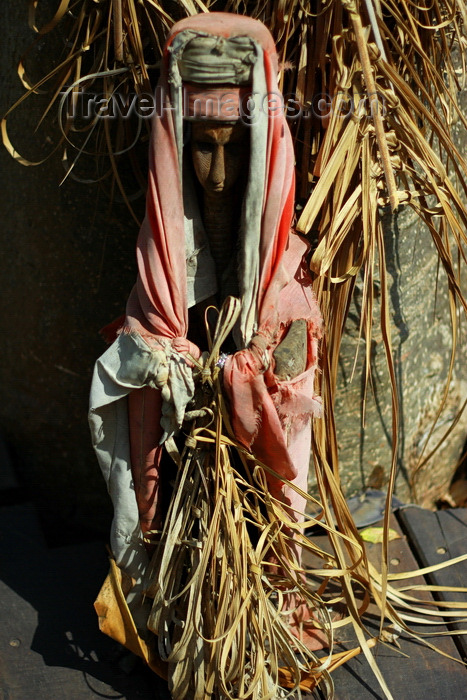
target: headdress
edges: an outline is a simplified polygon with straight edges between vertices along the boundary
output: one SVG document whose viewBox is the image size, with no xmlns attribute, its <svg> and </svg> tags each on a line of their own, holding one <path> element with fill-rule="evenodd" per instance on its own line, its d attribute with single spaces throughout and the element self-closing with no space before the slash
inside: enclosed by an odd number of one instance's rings
<svg viewBox="0 0 467 700">
<path fill-rule="evenodd" d="M 183 117 L 191 117 L 189 106 L 195 103 L 195 95 L 206 104 L 206 99 L 216 85 L 238 88 L 239 99 L 234 105 L 237 112 L 246 98 L 246 92 L 240 97 L 241 86 L 250 90 L 247 120 L 250 131 L 250 154 L 248 179 L 241 217 L 241 257 L 238 277 L 242 304 L 240 327 L 243 344 L 247 346 L 258 327 L 266 293 L 274 276 L 278 271 L 288 238 L 293 211 L 294 183 L 294 161 L 292 141 L 282 111 L 278 109 L 277 56 L 274 43 L 268 30 L 260 22 L 243 16 L 220 13 L 211 13 L 191 17 L 176 24 L 168 37 L 164 53 L 164 65 L 159 87 L 164 96 L 160 114 L 154 120 L 150 154 L 150 175 L 146 217 L 141 230 L 138 244 L 140 277 L 137 294 L 128 307 L 128 328 L 150 327 L 151 332 L 168 337 L 187 336 L 187 293 L 185 237 L 186 222 L 183 218 Z M 183 113 L 183 102 L 188 102 L 188 109 Z M 221 109 L 217 116 L 223 118 Z"/>
</svg>

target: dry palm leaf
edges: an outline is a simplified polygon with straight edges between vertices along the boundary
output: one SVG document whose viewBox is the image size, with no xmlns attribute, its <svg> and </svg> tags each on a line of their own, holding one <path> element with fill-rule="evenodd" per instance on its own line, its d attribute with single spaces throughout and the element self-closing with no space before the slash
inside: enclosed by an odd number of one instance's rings
<svg viewBox="0 0 467 700">
<path fill-rule="evenodd" d="M 318 244 L 311 261 L 326 328 L 323 350 L 322 390 L 326 415 L 323 423 L 315 425 L 315 460 L 323 499 L 329 494 L 334 506 L 333 488 L 328 475 L 338 480 L 338 447 L 333 409 L 340 345 L 356 277 L 363 277 L 363 293 L 360 332 L 366 343 L 366 387 L 369 382 L 371 341 L 374 324 L 380 328 L 386 352 L 388 373 L 392 388 L 392 465 L 389 483 L 384 532 L 380 608 L 387 613 L 387 555 L 390 501 L 395 480 L 398 426 L 397 388 L 392 357 L 385 255 L 380 207 L 388 203 L 406 202 L 413 207 L 429 228 L 446 274 L 450 297 L 453 334 L 453 351 L 444 400 L 450 382 L 457 336 L 456 307 L 466 305 L 459 283 L 459 270 L 455 261 L 464 262 L 466 210 L 458 191 L 466 193 L 466 165 L 452 142 L 449 129 L 455 114 L 463 120 L 455 99 L 454 85 L 459 76 L 452 62 L 454 42 L 461 53 L 466 45 L 461 21 L 466 9 L 459 3 L 431 3 L 424 8 L 402 3 L 384 3 L 371 24 L 366 8 L 353 2 L 331 4 L 323 10 L 322 24 L 330 28 L 326 45 L 315 52 L 319 70 L 314 63 L 310 68 L 309 92 L 304 96 L 310 103 L 320 81 L 331 95 L 342 94 L 345 98 L 340 105 L 335 101 L 329 117 L 323 120 L 315 119 L 315 147 L 303 154 L 309 163 L 301 170 L 312 173 L 315 185 L 298 222 L 300 231 L 319 230 Z M 378 277 L 381 284 L 381 315 L 379 321 L 374 318 L 374 281 Z M 365 90 L 378 96 L 376 108 L 374 99 L 360 100 Z M 343 108 L 349 115 L 342 119 Z"/>
<path fill-rule="evenodd" d="M 323 686 L 331 684 L 326 667 L 291 630 L 289 622 L 298 609 L 315 612 L 315 620 L 308 623 L 332 630 L 326 606 L 308 584 L 297 555 L 297 546 L 302 539 L 314 554 L 328 557 L 301 534 L 301 529 L 282 504 L 269 494 L 265 477 L 266 465 L 262 465 L 233 438 L 221 388 L 220 369 L 217 365 L 220 345 L 232 326 L 239 311 L 238 300 L 229 297 L 219 318 L 217 338 L 213 342 L 210 356 L 200 368 L 198 380 L 204 405 L 188 415 L 194 422 L 178 463 L 179 467 L 168 514 L 161 533 L 148 533 L 159 537 L 149 574 L 147 596 L 154 600 L 148 626 L 157 636 L 160 657 L 168 662 L 170 689 L 175 700 L 188 697 L 199 700 L 213 695 L 225 698 L 276 698 L 282 676 L 279 668 L 284 667 L 297 688 L 304 676 L 319 674 Z"/>
<path fill-rule="evenodd" d="M 173 452 L 178 466 L 177 477 L 163 530 L 146 533 L 147 541 L 157 543 L 148 577 L 146 595 L 153 601 L 148 626 L 157 636 L 159 657 L 168 663 L 169 686 L 174 700 L 203 700 L 214 695 L 224 700 L 277 698 L 284 692 L 309 691 L 319 686 L 328 697 L 333 697 L 332 671 L 356 654 L 365 654 L 387 698 L 393 697 L 370 651 L 379 643 L 394 642 L 401 630 L 432 647 L 424 635 L 411 632 L 410 623 L 433 624 L 432 618 L 467 620 L 467 604 L 441 603 L 408 594 L 412 587 L 395 589 L 391 581 L 407 579 L 438 567 L 386 576 L 370 565 L 335 477 L 325 464 L 320 485 L 327 499 L 321 504 L 287 481 L 315 507 L 320 506 L 323 512 L 298 524 L 283 505 L 269 494 L 265 475 L 275 472 L 234 440 L 224 402 L 217 360 L 221 340 L 213 343 L 210 357 L 199 368 L 198 380 L 204 405 L 187 415 L 192 424 L 181 455 Z M 325 631 L 329 643 L 329 655 L 318 658 L 291 630 L 291 603 L 312 612 L 308 625 Z M 333 634 L 348 624 L 354 628 L 360 646 L 347 652 L 333 653 Z M 377 638 L 367 636 L 364 614 L 371 599 L 379 606 L 384 623 Z M 335 554 L 325 552 L 303 533 L 306 528 L 318 523 L 327 530 Z M 331 618 L 329 605 L 346 601 L 348 616 L 338 620 Z M 297 553 L 299 549 L 323 562 L 308 572 Z M 331 582 L 338 585 L 338 592 L 332 591 L 332 601 L 323 599 Z M 365 592 L 358 600 L 354 590 L 357 583 Z M 416 585 L 414 591 L 430 589 Z"/>
</svg>

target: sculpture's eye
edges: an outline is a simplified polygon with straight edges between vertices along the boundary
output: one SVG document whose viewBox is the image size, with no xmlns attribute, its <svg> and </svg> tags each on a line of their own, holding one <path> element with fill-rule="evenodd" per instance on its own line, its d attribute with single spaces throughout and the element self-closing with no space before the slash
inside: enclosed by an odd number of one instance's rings
<svg viewBox="0 0 467 700">
<path fill-rule="evenodd" d="M 196 147 L 198 151 L 205 154 L 209 154 L 213 152 L 214 146 L 212 143 L 206 142 L 196 142 Z"/>
</svg>

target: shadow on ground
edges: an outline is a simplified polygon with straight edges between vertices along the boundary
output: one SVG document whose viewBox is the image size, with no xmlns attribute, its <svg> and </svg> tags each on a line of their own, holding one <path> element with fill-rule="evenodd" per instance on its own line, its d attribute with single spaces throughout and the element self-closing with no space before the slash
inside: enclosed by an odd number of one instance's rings
<svg viewBox="0 0 467 700">
<path fill-rule="evenodd" d="M 107 555 L 104 542 L 89 542 L 65 547 L 49 548 L 45 542 L 32 504 L 24 504 L 0 507 L 0 609 L 1 613 L 0 639 L 2 651 L 0 658 L 0 697 L 4 700 L 85 700 L 92 698 L 124 698 L 128 700 L 164 699 L 169 697 L 163 683 L 141 663 L 99 631 L 92 604 L 107 573 Z"/>
</svg>

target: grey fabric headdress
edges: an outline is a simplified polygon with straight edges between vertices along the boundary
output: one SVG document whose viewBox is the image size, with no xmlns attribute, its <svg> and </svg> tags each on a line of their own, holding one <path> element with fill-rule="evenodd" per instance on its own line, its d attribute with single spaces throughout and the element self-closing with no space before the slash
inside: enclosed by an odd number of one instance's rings
<svg viewBox="0 0 467 700">
<path fill-rule="evenodd" d="M 170 49 L 169 71 L 168 78 L 173 109 L 175 131 L 179 160 L 179 170 L 181 177 L 183 172 L 183 81 L 207 86 L 222 85 L 251 86 L 251 97 L 249 101 L 248 124 L 250 131 L 250 155 L 247 185 L 243 203 L 240 226 L 241 251 L 239 265 L 239 285 L 242 308 L 240 316 L 240 345 L 247 346 L 257 328 L 257 302 L 260 273 L 259 269 L 261 229 L 266 163 L 268 120 L 267 111 L 263 109 L 267 91 L 262 47 L 252 37 L 244 36 L 225 38 L 191 30 L 185 30 L 176 35 Z M 187 257 L 193 254 L 188 248 L 188 238 L 193 235 L 187 230 Z"/>
</svg>

